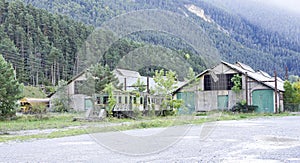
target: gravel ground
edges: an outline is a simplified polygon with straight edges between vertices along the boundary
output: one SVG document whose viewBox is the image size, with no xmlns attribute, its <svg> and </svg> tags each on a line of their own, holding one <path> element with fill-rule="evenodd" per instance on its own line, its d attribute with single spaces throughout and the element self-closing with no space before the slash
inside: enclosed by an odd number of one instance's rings
<svg viewBox="0 0 300 163">
<path fill-rule="evenodd" d="M 289 116 L 291 117 L 269 118 L 261 118 L 249 120 L 229 121 L 223 121 L 201 125 L 182 126 L 166 128 L 145 129 L 85 135 L 52 139 L 40 140 L 35 140 L 24 142 L 12 142 L 0 144 L 0 162 L 300 162 L 300 116 Z"/>
</svg>

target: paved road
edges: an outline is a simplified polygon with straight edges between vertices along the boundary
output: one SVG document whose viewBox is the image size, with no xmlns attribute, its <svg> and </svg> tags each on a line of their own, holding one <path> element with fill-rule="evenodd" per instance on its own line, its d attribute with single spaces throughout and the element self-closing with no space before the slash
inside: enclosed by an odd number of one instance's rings
<svg viewBox="0 0 300 163">
<path fill-rule="evenodd" d="M 270 118 L 262 118 L 250 120 L 232 121 L 226 121 L 215 123 L 208 123 L 204 125 L 183 126 L 179 127 L 135 130 L 123 132 L 114 132 L 90 135 L 85 135 L 53 139 L 29 141 L 30 142 L 13 142 L 0 144 L 0 162 L 300 162 L 300 116 L 292 117 Z M 130 137 L 136 137 L 138 141 L 129 140 Z"/>
</svg>

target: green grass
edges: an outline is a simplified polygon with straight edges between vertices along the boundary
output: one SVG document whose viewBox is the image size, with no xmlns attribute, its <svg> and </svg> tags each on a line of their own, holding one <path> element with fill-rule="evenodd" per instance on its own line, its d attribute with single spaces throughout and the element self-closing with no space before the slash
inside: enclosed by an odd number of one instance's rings
<svg viewBox="0 0 300 163">
<path fill-rule="evenodd" d="M 31 86 L 24 86 L 23 93 L 22 95 L 25 97 L 34 98 L 46 98 L 46 95 L 40 88 Z"/>
<path fill-rule="evenodd" d="M 44 115 L 41 119 L 39 118 L 34 115 L 26 115 L 18 116 L 16 120 L 6 121 L 0 121 L 0 131 L 13 131 L 26 130 L 41 129 L 58 128 L 62 128 L 70 126 L 78 126 L 83 124 L 83 122 L 73 122 L 73 118 L 77 116 L 77 114 L 60 114 L 54 115 L 56 114 L 51 114 L 49 115 Z"/>
<path fill-rule="evenodd" d="M 292 115 L 288 113 L 272 114 L 245 113 L 235 114 L 228 112 L 208 112 L 210 113 L 201 114 L 197 116 L 180 116 L 158 117 L 144 117 L 139 120 L 126 119 L 108 118 L 102 122 L 73 121 L 74 117 L 82 116 L 79 114 L 60 114 L 54 115 L 52 114 L 43 119 L 39 119 L 34 116 L 30 115 L 22 116 L 16 120 L 8 121 L 0 121 L 0 131 L 4 134 L 0 136 L 0 142 L 14 141 L 18 140 L 21 141 L 35 139 L 56 138 L 61 137 L 78 135 L 90 133 L 104 132 L 115 131 L 121 131 L 133 129 L 164 127 L 175 126 L 189 124 L 201 124 L 207 122 L 217 121 L 232 120 L 236 120 L 263 117 L 268 117 L 272 116 L 276 117 L 281 116 L 288 116 Z M 11 131 L 29 130 L 36 129 L 52 129 L 54 128 L 59 130 L 49 133 L 50 134 L 41 133 L 29 135 L 9 135 L 5 134 Z M 109 126 L 103 125 L 97 128 L 97 125 L 102 124 L 107 124 L 111 124 L 115 123 L 119 125 L 113 126 Z M 78 126 L 80 127 L 74 128 L 65 128 L 72 126 Z M 130 122 L 128 123 L 122 123 L 124 122 Z M 86 126 L 84 127 L 85 128 L 79 126 Z"/>
</svg>

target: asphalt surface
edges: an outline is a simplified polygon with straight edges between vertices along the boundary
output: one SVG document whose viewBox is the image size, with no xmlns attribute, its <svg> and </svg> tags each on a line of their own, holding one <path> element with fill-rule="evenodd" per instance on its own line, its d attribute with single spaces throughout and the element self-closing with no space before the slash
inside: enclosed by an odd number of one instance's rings
<svg viewBox="0 0 300 163">
<path fill-rule="evenodd" d="M 291 117 L 261 118 L 249 120 L 229 121 L 222 121 L 215 123 L 207 123 L 204 125 L 195 125 L 166 128 L 145 129 L 120 132 L 113 132 L 60 138 L 43 140 L 35 140 L 24 142 L 12 142 L 0 144 L 0 162 L 300 162 L 300 116 L 289 116 Z"/>
</svg>

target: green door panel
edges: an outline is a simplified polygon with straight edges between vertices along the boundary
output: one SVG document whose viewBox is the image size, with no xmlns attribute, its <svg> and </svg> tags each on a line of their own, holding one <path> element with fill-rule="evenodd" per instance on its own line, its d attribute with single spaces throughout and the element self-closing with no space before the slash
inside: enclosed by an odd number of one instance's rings
<svg viewBox="0 0 300 163">
<path fill-rule="evenodd" d="M 93 103 L 91 99 L 85 99 L 84 102 L 84 106 L 85 110 L 89 110 L 93 108 Z"/>
<path fill-rule="evenodd" d="M 177 94 L 177 99 L 182 99 L 184 103 L 184 107 L 179 109 L 179 114 L 190 114 L 194 112 L 195 110 L 195 93 L 193 92 L 180 92 L 178 93 Z"/>
<path fill-rule="evenodd" d="M 221 110 L 227 110 L 228 108 L 228 95 L 220 95 L 217 97 L 218 99 L 217 98 L 218 102 L 218 109 Z"/>
<path fill-rule="evenodd" d="M 262 113 L 273 113 L 274 111 L 274 97 L 273 90 L 256 90 L 252 92 L 252 104 L 256 106 L 258 106 L 258 108 L 257 112 Z"/>
</svg>

